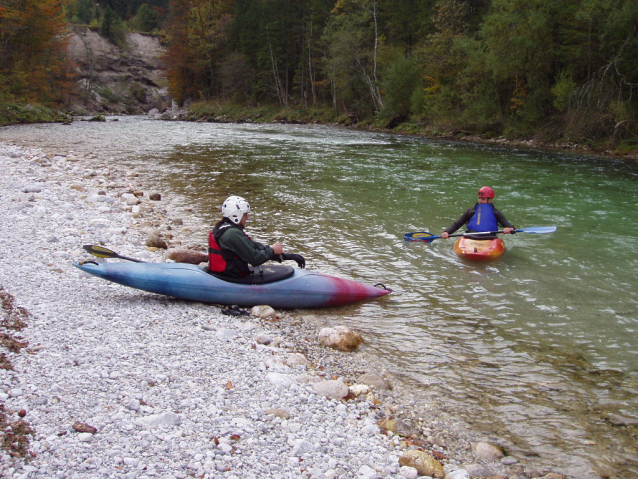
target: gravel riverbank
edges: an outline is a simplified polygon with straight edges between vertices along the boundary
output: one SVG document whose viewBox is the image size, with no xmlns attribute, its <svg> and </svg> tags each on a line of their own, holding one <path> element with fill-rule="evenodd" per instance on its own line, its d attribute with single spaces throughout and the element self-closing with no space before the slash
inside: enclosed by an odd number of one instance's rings
<svg viewBox="0 0 638 479">
<path fill-rule="evenodd" d="M 119 165 L 88 155 L 28 149 L 0 142 L 0 283 L 3 301 L 2 329 L 4 362 L 0 362 L 0 400 L 8 426 L 1 434 L 0 477 L 94 478 L 113 477 L 140 478 L 416 478 L 418 469 L 404 465 L 406 452 L 423 450 L 433 461 L 431 476 L 458 479 L 477 477 L 511 478 L 563 477 L 522 465 L 517 458 L 504 455 L 485 438 L 474 436 L 464 425 L 439 416 L 434 406 L 421 404 L 411 410 L 409 391 L 384 371 L 382 363 L 364 352 L 344 353 L 318 346 L 317 333 L 325 324 L 311 313 L 279 312 L 276 319 L 224 315 L 219 307 L 149 294 L 84 275 L 70 264 L 90 257 L 80 248 L 84 244 L 102 244 L 126 256 L 157 262 L 166 261 L 164 251 L 145 248 L 149 233 L 171 234 L 176 245 L 197 218 L 177 216 L 169 191 L 158 201 L 150 200 L 135 171 L 123 171 Z M 318 392 L 318 384 L 337 380 L 351 387 L 347 399 L 333 399 Z M 22 454 L 17 440 L 18 424 L 27 424 L 33 432 Z M 393 390 L 371 387 L 370 373 L 383 377 L 395 386 Z M 19 331 L 9 330 L 8 322 L 18 314 L 27 326 Z M 19 346 L 16 353 L 6 349 L 10 337 Z"/>
</svg>

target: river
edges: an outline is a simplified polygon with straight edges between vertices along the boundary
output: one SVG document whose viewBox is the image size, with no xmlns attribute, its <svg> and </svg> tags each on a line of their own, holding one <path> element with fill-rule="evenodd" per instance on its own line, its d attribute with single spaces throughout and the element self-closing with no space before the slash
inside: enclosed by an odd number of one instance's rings
<svg viewBox="0 0 638 479">
<path fill-rule="evenodd" d="M 77 121 L 70 125 L 32 125 L 0 128 L 0 140 L 58 151 L 95 152 L 144 171 L 151 181 L 183 196 L 187 205 L 203 218 L 201 241 L 204 245 L 206 227 L 217 220 L 222 200 L 233 193 L 246 197 L 251 205 L 248 233 L 261 242 L 282 241 L 287 251 L 304 254 L 308 268 L 372 284 L 381 282 L 395 291 L 387 297 L 354 306 L 313 312 L 339 321 L 362 332 L 369 348 L 388 362 L 393 373 L 410 383 L 421 403 L 436 402 L 439 409 L 462 419 L 488 437 L 504 438 L 512 455 L 539 457 L 558 471 L 579 479 L 613 476 L 623 479 L 638 477 L 638 281 L 638 162 L 568 153 L 496 147 L 313 125 L 223 124 L 151 121 L 141 117 L 121 117 L 105 123 Z M 455 257 L 452 240 L 437 240 L 429 244 L 403 242 L 403 233 L 426 230 L 438 235 L 474 203 L 478 188 L 487 184 L 496 190 L 495 204 L 516 227 L 557 226 L 556 233 L 506 235 L 507 254 L 493 263 L 471 263 Z"/>
</svg>

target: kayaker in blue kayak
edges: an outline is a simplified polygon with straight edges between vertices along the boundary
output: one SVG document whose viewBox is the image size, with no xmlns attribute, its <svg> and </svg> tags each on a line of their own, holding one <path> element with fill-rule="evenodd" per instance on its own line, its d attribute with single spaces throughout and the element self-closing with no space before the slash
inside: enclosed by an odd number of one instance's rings
<svg viewBox="0 0 638 479">
<path fill-rule="evenodd" d="M 515 228 L 505 217 L 492 203 L 495 196 L 494 190 L 488 186 L 484 186 L 478 192 L 478 202 L 471 208 L 465 211 L 462 216 L 441 234 L 441 238 L 446 239 L 465 224 L 467 233 L 491 231 L 497 231 L 499 226 L 503 227 L 503 234 L 513 234 L 516 232 Z M 495 235 L 478 235 L 475 239 L 492 239 L 496 237 Z"/>
<path fill-rule="evenodd" d="M 230 196 L 224 202 L 221 209 L 222 218 L 209 234 L 209 268 L 212 272 L 224 274 L 230 276 L 244 276 L 252 273 L 247 265 L 258 266 L 270 260 L 280 261 L 285 260 L 295 260 L 300 268 L 305 268 L 305 261 L 302 255 L 294 254 L 286 254 L 280 242 L 269 246 L 252 240 L 244 231 L 251 205 L 244 198 L 237 196 Z"/>
</svg>

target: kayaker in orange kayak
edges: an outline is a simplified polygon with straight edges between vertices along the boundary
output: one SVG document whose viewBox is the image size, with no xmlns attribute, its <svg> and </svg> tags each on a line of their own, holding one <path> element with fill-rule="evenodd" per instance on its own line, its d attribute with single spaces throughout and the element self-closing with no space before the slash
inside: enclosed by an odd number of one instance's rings
<svg viewBox="0 0 638 479">
<path fill-rule="evenodd" d="M 465 211 L 462 216 L 441 234 L 441 238 L 446 239 L 464 225 L 467 225 L 466 232 L 470 234 L 474 232 L 497 231 L 501 225 L 504 234 L 512 234 L 516 232 L 515 228 L 505 217 L 492 203 L 495 195 L 494 190 L 488 186 L 484 186 L 478 192 L 478 202 L 471 208 Z M 496 235 L 478 235 L 475 239 L 486 240 L 496 238 Z"/>
</svg>

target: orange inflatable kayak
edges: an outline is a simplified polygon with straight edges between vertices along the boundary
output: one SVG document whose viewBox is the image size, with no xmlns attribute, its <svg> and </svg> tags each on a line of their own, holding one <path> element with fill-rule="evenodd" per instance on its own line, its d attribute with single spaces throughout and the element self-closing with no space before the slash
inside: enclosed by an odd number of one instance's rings
<svg viewBox="0 0 638 479">
<path fill-rule="evenodd" d="M 476 261 L 481 261 L 492 260 L 498 258 L 504 254 L 506 249 L 503 240 L 499 238 L 488 240 L 477 240 L 464 237 L 460 237 L 456 242 L 454 248 L 455 253 L 461 258 Z"/>
</svg>

